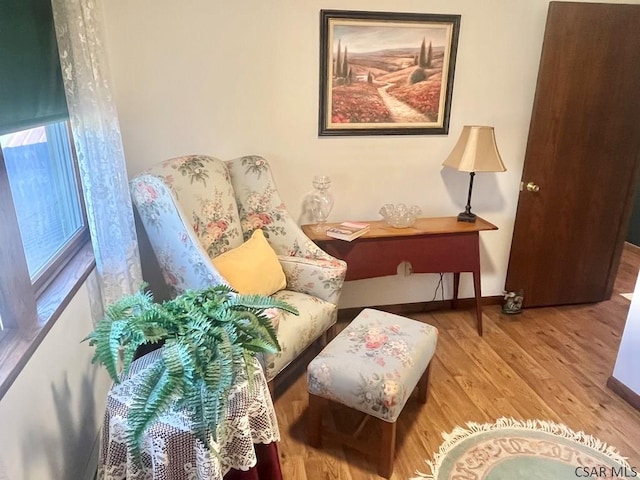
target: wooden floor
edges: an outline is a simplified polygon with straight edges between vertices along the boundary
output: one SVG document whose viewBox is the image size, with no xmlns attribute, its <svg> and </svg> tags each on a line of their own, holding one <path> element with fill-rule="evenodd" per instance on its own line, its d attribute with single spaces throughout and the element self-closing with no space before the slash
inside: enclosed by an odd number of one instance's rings
<svg viewBox="0 0 640 480">
<path fill-rule="evenodd" d="M 467 422 L 492 422 L 503 416 L 519 419 L 543 419 L 563 423 L 575 430 L 582 430 L 612 444 L 640 471 L 640 413 L 607 388 L 606 382 L 612 372 L 630 302 L 618 294 L 633 291 L 640 263 L 640 250 L 625 248 L 614 292 L 610 301 L 581 306 L 528 309 L 515 316 L 503 315 L 497 305 L 483 308 L 485 331 L 483 338 L 477 335 L 473 310 L 445 311 L 411 314 L 412 318 L 437 326 L 440 333 L 438 346 L 432 364 L 429 399 L 425 406 L 410 398 L 398 421 L 398 439 L 393 479 L 408 479 L 418 470 L 427 471 L 423 460 L 431 457 L 442 442 L 441 434 Z M 353 480 L 378 479 L 374 463 L 354 450 L 326 444 L 321 450 L 306 446 L 305 427 L 307 400 L 305 375 L 301 372 L 285 390 L 276 394 L 275 404 L 281 432 L 280 450 L 283 473 L 286 480 L 308 480 L 331 479 Z M 339 426 L 350 423 L 355 415 L 345 409 L 334 409 L 326 420 Z M 375 440 L 375 432 L 365 433 Z"/>
</svg>

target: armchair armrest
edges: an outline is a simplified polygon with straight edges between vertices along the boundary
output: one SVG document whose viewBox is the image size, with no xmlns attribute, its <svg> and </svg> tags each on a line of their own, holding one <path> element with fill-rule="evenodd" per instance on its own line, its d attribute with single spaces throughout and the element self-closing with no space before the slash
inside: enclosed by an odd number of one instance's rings
<svg viewBox="0 0 640 480">
<path fill-rule="evenodd" d="M 291 256 L 287 256 L 279 255 L 278 258 L 284 271 L 287 281 L 287 289 L 290 290 L 311 295 L 331 303 L 337 305 L 341 289 L 344 282 L 347 266 L 345 262 L 331 257 L 328 259 L 315 259 Z"/>
</svg>

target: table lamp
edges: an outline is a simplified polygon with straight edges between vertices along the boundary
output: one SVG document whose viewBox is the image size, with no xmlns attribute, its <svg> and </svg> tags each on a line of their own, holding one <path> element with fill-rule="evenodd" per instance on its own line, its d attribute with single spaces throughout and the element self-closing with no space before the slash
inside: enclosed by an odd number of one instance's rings
<svg viewBox="0 0 640 480">
<path fill-rule="evenodd" d="M 471 212 L 471 199 L 474 177 L 476 172 L 502 172 L 506 171 L 497 148 L 493 126 L 465 126 L 455 146 L 443 165 L 461 171 L 470 173 L 469 189 L 465 211 L 460 213 L 457 218 L 458 221 L 472 223 L 476 221 L 476 215 Z"/>
</svg>

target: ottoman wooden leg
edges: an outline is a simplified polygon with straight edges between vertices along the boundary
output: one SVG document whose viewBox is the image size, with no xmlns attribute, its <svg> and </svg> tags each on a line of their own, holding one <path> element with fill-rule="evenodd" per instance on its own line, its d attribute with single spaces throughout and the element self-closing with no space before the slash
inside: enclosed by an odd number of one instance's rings
<svg viewBox="0 0 640 480">
<path fill-rule="evenodd" d="M 322 443 L 322 416 L 325 404 L 326 404 L 326 399 L 309 393 L 309 401 L 307 431 L 308 440 L 309 444 L 315 447 L 321 447 Z"/>
<path fill-rule="evenodd" d="M 382 431 L 379 451 L 378 472 L 379 475 L 386 478 L 390 478 L 392 474 L 393 470 L 395 454 L 396 436 L 396 422 L 391 423 L 380 420 L 379 422 L 381 426 Z"/>
<path fill-rule="evenodd" d="M 428 394 L 428 388 L 430 373 L 431 363 L 426 368 L 423 374 L 418 383 L 418 398 L 421 403 L 426 403 Z"/>
</svg>

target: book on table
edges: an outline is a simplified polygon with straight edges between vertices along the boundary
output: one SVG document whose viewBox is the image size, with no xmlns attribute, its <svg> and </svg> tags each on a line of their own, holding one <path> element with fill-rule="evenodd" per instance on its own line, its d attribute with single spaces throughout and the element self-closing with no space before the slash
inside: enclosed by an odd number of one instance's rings
<svg viewBox="0 0 640 480">
<path fill-rule="evenodd" d="M 358 222 L 344 222 L 337 225 L 330 227 L 326 230 L 326 235 L 333 238 L 347 241 L 351 241 L 365 234 L 370 230 L 370 226 L 368 223 Z"/>
</svg>

